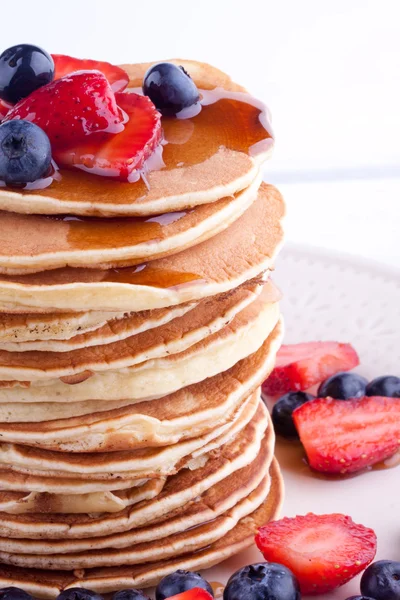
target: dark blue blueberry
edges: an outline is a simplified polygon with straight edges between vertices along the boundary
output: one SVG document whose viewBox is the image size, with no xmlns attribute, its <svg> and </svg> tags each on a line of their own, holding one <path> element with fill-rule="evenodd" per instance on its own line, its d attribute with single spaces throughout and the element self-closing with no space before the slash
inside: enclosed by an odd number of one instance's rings
<svg viewBox="0 0 400 600">
<path fill-rule="evenodd" d="M 345 600 L 374 600 L 373 598 L 366 596 L 356 595 L 348 598 Z"/>
<path fill-rule="evenodd" d="M 37 46 L 26 44 L 21 44 L 9 48 L 0 55 L 0 98 L 12 104 L 16 103 L 30 94 L 35 90 L 51 82 L 54 77 L 54 62 L 51 56 L 45 51 Z"/>
<path fill-rule="evenodd" d="M 381 376 L 373 380 L 367 385 L 366 392 L 366 396 L 383 396 L 387 397 L 400 398 L 400 378 L 395 376 Z"/>
<path fill-rule="evenodd" d="M 290 439 L 298 439 L 298 434 L 294 424 L 292 416 L 294 410 L 309 401 L 315 399 L 312 395 L 301 391 L 297 392 L 290 392 L 282 396 L 275 404 L 272 411 L 272 419 L 274 426 L 275 432 L 283 437 Z"/>
<path fill-rule="evenodd" d="M 134 589 L 125 589 L 117 592 L 113 595 L 112 600 L 150 600 L 149 596 L 145 595 L 142 591 Z"/>
<path fill-rule="evenodd" d="M 76 588 L 70 588 L 65 590 L 58 595 L 57 600 L 103 600 L 102 596 L 91 590 L 82 588 Z"/>
<path fill-rule="evenodd" d="M 45 175 L 49 170 L 51 162 L 51 149 L 50 142 L 45 132 L 36 125 L 28 121 L 20 120 L 8 121 L 0 125 L 0 179 L 11 185 L 20 184 L 36 181 Z"/>
<path fill-rule="evenodd" d="M 247 566 L 239 570 L 230 577 L 223 594 L 223 600 L 265 600 L 269 599 L 284 600 L 301 600 L 298 581 L 290 570 L 284 566 L 276 563 L 259 563 Z"/>
<path fill-rule="evenodd" d="M 400 600 L 400 562 L 386 560 L 383 560 L 372 563 L 366 570 L 361 579 L 361 593 L 365 596 L 369 596 L 377 600 Z"/>
<path fill-rule="evenodd" d="M 149 68 L 145 75 L 143 82 L 143 93 L 149 97 L 162 114 L 169 115 L 174 115 L 184 109 L 193 105 L 199 101 L 199 92 L 194 82 L 184 68 L 175 65 L 171 63 L 166 62 L 164 63 L 159 63 Z"/>
<path fill-rule="evenodd" d="M 156 589 L 155 596 L 156 600 L 163 600 L 170 597 L 194 588 L 201 588 L 207 590 L 214 598 L 214 594 L 211 586 L 199 573 L 183 570 L 177 570 L 177 571 L 163 578 L 159 583 Z"/>
<path fill-rule="evenodd" d="M 8 587 L 0 589 L 0 600 L 33 600 L 33 598 L 30 594 L 19 588 L 15 587 Z"/>
<path fill-rule="evenodd" d="M 355 373 L 341 372 L 334 375 L 322 383 L 320 385 L 317 393 L 319 397 L 331 397 L 335 399 L 345 400 L 351 398 L 356 398 L 365 396 L 366 387 L 368 382 L 365 378 Z"/>
</svg>

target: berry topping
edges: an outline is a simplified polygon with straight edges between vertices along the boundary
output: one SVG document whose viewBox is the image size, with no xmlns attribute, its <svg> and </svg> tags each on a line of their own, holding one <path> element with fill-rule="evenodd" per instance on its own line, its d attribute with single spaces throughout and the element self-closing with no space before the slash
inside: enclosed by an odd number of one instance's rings
<svg viewBox="0 0 400 600">
<path fill-rule="evenodd" d="M 76 588 L 70 588 L 63 591 L 58 595 L 57 600 L 103 600 L 103 597 L 99 594 L 93 591 L 88 589 L 75 587 Z"/>
<path fill-rule="evenodd" d="M 4 118 L 11 109 L 13 106 L 10 104 L 0 99 L 0 121 Z"/>
<path fill-rule="evenodd" d="M 23 590 L 19 588 L 15 587 L 8 587 L 0 589 L 0 600 L 33 600 L 33 598 L 30 594 Z"/>
<path fill-rule="evenodd" d="M 387 397 L 400 398 L 400 378 L 395 376 L 382 376 L 373 380 L 367 385 L 366 392 L 366 396 L 383 396 Z"/>
<path fill-rule="evenodd" d="M 400 562 L 386 560 L 383 560 L 372 563 L 366 570 L 361 579 L 361 593 L 365 596 L 370 596 L 375 600 L 400 600 Z"/>
<path fill-rule="evenodd" d="M 11 121 L 0 124 L 0 179 L 11 185 L 22 184 L 33 182 L 46 175 L 49 170 L 51 162 L 51 148 L 49 140 L 45 132 L 36 125 L 27 121 Z"/>
<path fill-rule="evenodd" d="M 350 517 L 341 514 L 317 515 L 311 514 L 278 520 L 260 528 L 256 538 L 256 543 L 266 560 L 280 563 L 288 567 L 298 579 L 302 594 L 323 594 L 341 586 L 363 570 L 374 558 L 376 551 L 376 537 L 373 530 L 354 523 Z"/>
<path fill-rule="evenodd" d="M 125 589 L 117 592 L 112 596 L 112 600 L 150 600 L 149 596 L 148 596 L 141 591 L 140 590 L 132 589 Z"/>
<path fill-rule="evenodd" d="M 342 474 L 356 472 L 390 457 L 400 448 L 400 400 L 378 397 L 365 397 L 360 399 L 350 399 L 345 402 L 328 398 L 319 398 L 296 409 L 293 415 L 294 422 L 307 455 L 310 466 L 317 471 L 334 474 Z"/>
<path fill-rule="evenodd" d="M 54 76 L 54 63 L 52 57 L 42 49 L 36 46 L 27 44 L 20 44 L 7 49 L 0 56 L 0 98 L 9 103 L 14 104 L 26 97 L 34 91 L 52 81 Z"/>
<path fill-rule="evenodd" d="M 179 569 L 175 572 L 168 575 L 161 580 L 156 588 L 155 595 L 156 600 L 163 600 L 195 588 L 200 588 L 207 591 L 212 597 L 214 597 L 212 588 L 208 582 L 198 573 Z M 191 596 L 187 599 L 189 600 L 193 597 Z"/>
<path fill-rule="evenodd" d="M 27 98 L 19 102 L 8 114 L 5 120 L 24 119 L 34 122 L 46 132 L 54 149 L 74 145 L 83 140 L 90 134 L 106 131 L 116 133 L 123 129 L 121 110 L 117 106 L 114 94 L 107 80 L 102 73 L 95 71 L 82 71 L 55 81 L 35 91 Z"/>
<path fill-rule="evenodd" d="M 331 397 L 337 399 L 343 400 L 360 397 L 365 395 L 366 387 L 368 382 L 365 378 L 357 374 L 353 373 L 340 372 L 323 382 L 319 387 L 317 393 L 319 397 Z"/>
<path fill-rule="evenodd" d="M 168 599 L 170 600 L 212 600 L 213 596 L 205 590 L 197 587 L 173 596 Z"/>
<path fill-rule="evenodd" d="M 291 571 L 281 564 L 270 563 L 260 563 L 246 566 L 236 572 L 230 577 L 223 594 L 223 600 L 265 600 L 269 599 L 290 600 L 300 600 L 300 591 L 299 584 Z"/>
<path fill-rule="evenodd" d="M 143 93 L 150 98 L 155 105 L 163 114 L 170 115 L 175 115 L 184 109 L 196 104 L 199 100 L 199 92 L 194 82 L 182 66 L 178 66 L 171 63 L 166 62 L 156 64 L 149 68 L 144 77 L 143 84 Z"/>
<path fill-rule="evenodd" d="M 289 439 L 298 439 L 298 434 L 293 421 L 293 411 L 300 406 L 315 398 L 310 394 L 301 391 L 297 392 L 290 392 L 282 396 L 275 404 L 272 411 L 272 419 L 274 426 L 275 433 Z"/>
<path fill-rule="evenodd" d="M 342 370 L 350 370 L 359 364 L 359 357 L 351 345 L 334 342 L 309 342 L 295 345 L 283 345 L 278 353 L 275 368 L 263 385 L 263 391 L 270 395 L 281 395 L 290 391 L 305 390 Z"/>
<path fill-rule="evenodd" d="M 114 92 L 114 93 L 122 91 L 127 87 L 129 80 L 128 74 L 121 68 L 106 62 L 87 59 L 80 59 L 64 55 L 53 54 L 52 57 L 54 61 L 55 69 L 55 79 L 59 79 L 67 75 L 77 71 L 88 70 L 97 70 L 104 74 Z"/>
<path fill-rule="evenodd" d="M 60 165 L 76 167 L 98 175 L 117 177 L 122 180 L 132 180 L 137 171 L 142 168 L 145 161 L 154 151 L 161 139 L 161 118 L 149 98 L 133 93 L 123 93 L 115 95 L 119 107 L 128 115 L 128 120 L 124 125 L 124 130 L 115 136 L 107 133 L 89 136 L 80 144 L 76 144 L 73 148 L 58 150 L 54 153 L 55 160 Z"/>
</svg>

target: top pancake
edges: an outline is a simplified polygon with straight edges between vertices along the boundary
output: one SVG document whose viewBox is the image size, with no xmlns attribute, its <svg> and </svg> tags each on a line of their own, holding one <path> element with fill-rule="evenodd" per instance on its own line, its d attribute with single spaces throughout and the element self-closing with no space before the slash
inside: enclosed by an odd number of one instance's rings
<svg viewBox="0 0 400 600">
<path fill-rule="evenodd" d="M 61 170 L 61 181 L 55 181 L 46 189 L 25 192 L 6 188 L 0 189 L 0 210 L 31 214 L 68 214 L 102 216 L 132 215 L 143 216 L 180 210 L 216 201 L 244 189 L 255 179 L 261 163 L 268 157 L 273 145 L 268 112 L 264 106 L 231 81 L 229 77 L 212 66 L 192 61 L 172 60 L 186 69 L 195 81 L 202 96 L 202 109 L 198 115 L 189 119 L 177 119 L 173 117 L 163 117 L 162 122 L 165 142 L 161 161 L 158 151 L 152 158 L 164 166 L 158 170 L 150 170 L 136 183 L 125 183 L 75 170 Z M 149 64 L 124 65 L 130 77 L 129 87 L 138 92 Z"/>
</svg>

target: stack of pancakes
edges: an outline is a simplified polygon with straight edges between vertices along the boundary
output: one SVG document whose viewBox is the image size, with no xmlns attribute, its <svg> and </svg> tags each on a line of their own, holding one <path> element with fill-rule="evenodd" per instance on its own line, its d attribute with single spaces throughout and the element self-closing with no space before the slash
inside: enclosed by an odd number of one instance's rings
<svg viewBox="0 0 400 600">
<path fill-rule="evenodd" d="M 272 368 L 282 335 L 278 291 L 268 278 L 282 241 L 283 200 L 275 188 L 260 182 L 260 166 L 270 153 L 272 142 L 267 110 L 221 72 L 201 63 L 181 61 L 202 91 L 203 105 L 200 114 L 188 119 L 163 118 L 165 144 L 151 167 L 137 183 L 127 184 L 81 172 L 64 172 L 48 189 L 28 191 L 0 189 L 0 572 L 0 586 L 17 585 L 41 597 L 53 598 L 64 588 L 79 586 L 106 593 L 124 587 L 147 587 L 178 568 L 197 569 L 217 563 L 251 544 L 257 527 L 275 517 L 282 499 L 282 484 L 278 465 L 273 457 L 274 437 L 267 410 L 260 399 L 259 386 Z M 126 66 L 134 89 L 139 86 L 148 65 Z"/>
</svg>

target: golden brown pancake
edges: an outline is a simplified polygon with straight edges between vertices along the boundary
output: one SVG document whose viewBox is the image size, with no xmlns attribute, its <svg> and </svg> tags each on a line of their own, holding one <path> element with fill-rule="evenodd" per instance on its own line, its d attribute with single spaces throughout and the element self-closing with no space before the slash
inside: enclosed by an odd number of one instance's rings
<svg viewBox="0 0 400 600">
<path fill-rule="evenodd" d="M 273 144 L 269 113 L 265 106 L 251 96 L 225 76 L 223 89 L 217 89 L 221 81 L 221 72 L 211 66 L 191 61 L 180 61 L 192 75 L 202 94 L 202 110 L 197 116 L 184 120 L 163 116 L 162 123 L 166 144 L 162 148 L 162 162 L 158 152 L 153 155 L 152 162 L 158 161 L 160 169 L 147 171 L 141 180 L 131 183 L 124 183 L 76 170 L 61 170 L 61 181 L 53 181 L 50 187 L 40 190 L 23 192 L 10 188 L 0 188 L 0 210 L 32 214 L 67 214 L 105 216 L 130 215 L 136 216 L 178 211 L 202 204 L 206 204 L 234 194 L 248 186 L 256 178 L 260 165 L 269 157 Z M 141 85 L 147 64 L 126 66 L 131 79 L 129 87 L 136 88 Z"/>
<path fill-rule="evenodd" d="M 68 268 L 28 275 L 0 276 L 0 308 L 33 312 L 37 310 L 45 312 L 95 310 L 118 311 L 139 311 L 175 305 L 228 291 L 272 268 L 283 239 L 282 222 L 285 210 L 282 197 L 274 187 L 262 184 L 257 199 L 245 213 L 231 227 L 207 241 L 169 257 L 158 259 L 137 267 L 109 270 Z"/>
<path fill-rule="evenodd" d="M 106 593 L 126 588 L 138 588 L 149 587 L 156 584 L 162 577 L 179 569 L 196 570 L 213 566 L 246 548 L 254 544 L 254 535 L 260 526 L 277 517 L 280 510 L 283 498 L 283 482 L 276 460 L 270 468 L 271 484 L 270 492 L 265 502 L 255 511 L 250 516 L 243 519 L 225 536 L 201 551 L 154 563 L 148 563 L 135 567 L 115 567 L 80 570 L 74 572 L 50 571 L 4 566 L 0 570 L 0 582 L 2 586 L 17 585 L 39 597 L 52 599 L 56 597 L 61 590 L 73 587 L 82 587 L 92 589 L 100 593 Z"/>
<path fill-rule="evenodd" d="M 114 268 L 136 265 L 145 261 L 173 254 L 206 240 L 223 230 L 240 217 L 255 199 L 262 177 L 257 177 L 247 188 L 233 196 L 186 210 L 147 217 L 128 217 L 111 219 L 88 217 L 29 215 L 0 211 L 0 272 L 6 274 L 35 272 L 65 267 Z"/>
</svg>

